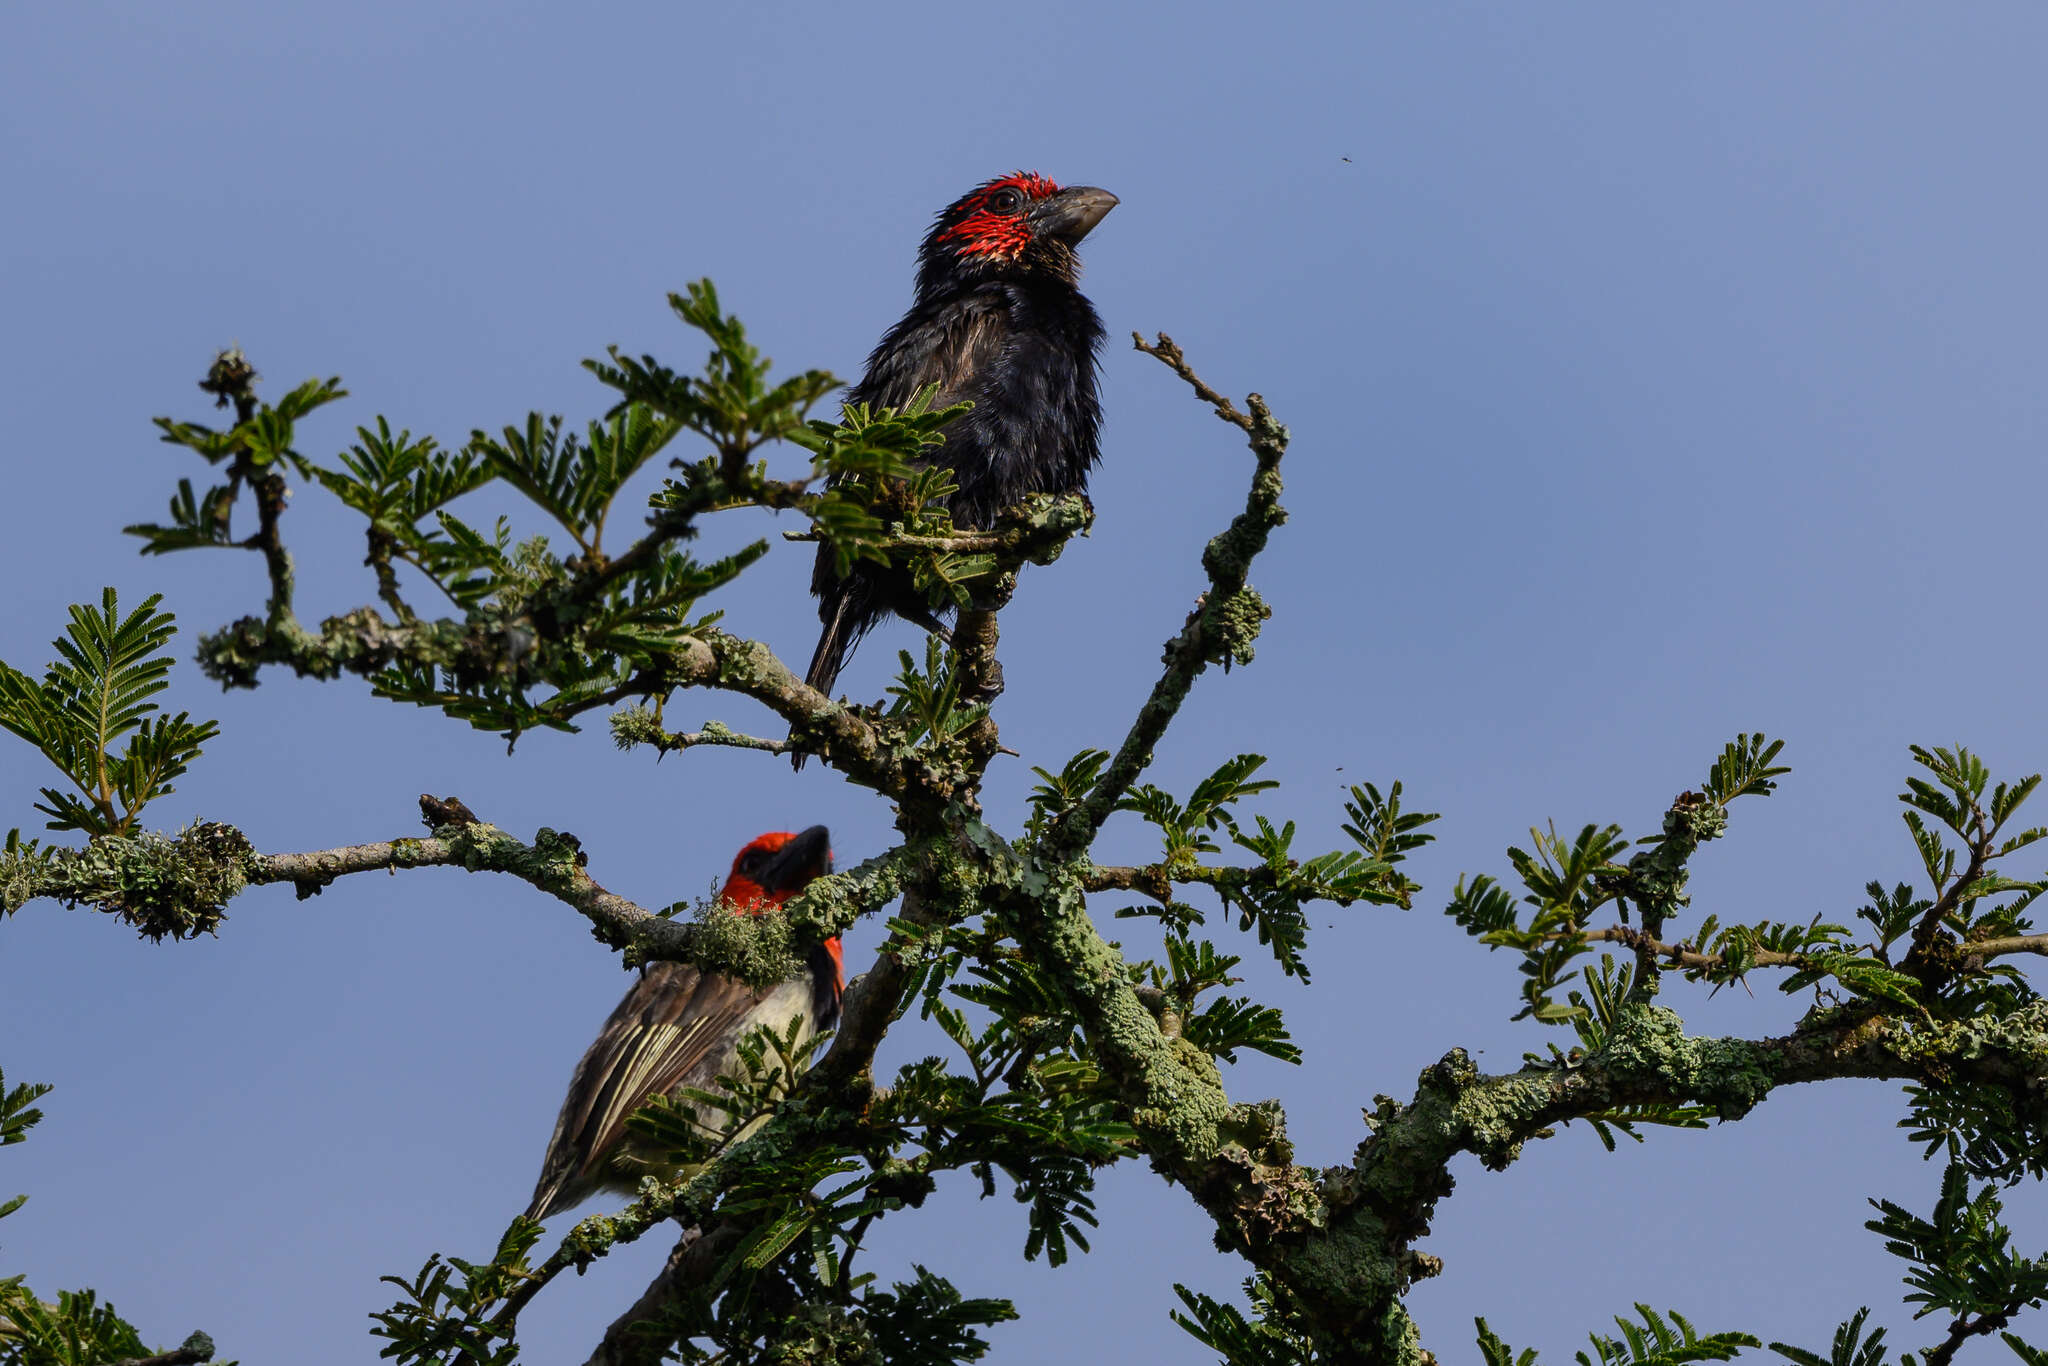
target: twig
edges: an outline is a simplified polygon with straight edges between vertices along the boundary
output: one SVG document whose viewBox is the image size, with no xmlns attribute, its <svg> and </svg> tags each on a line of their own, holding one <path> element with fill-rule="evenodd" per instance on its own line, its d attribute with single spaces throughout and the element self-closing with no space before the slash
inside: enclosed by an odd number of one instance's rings
<svg viewBox="0 0 2048 1366">
<path fill-rule="evenodd" d="M 1589 942 L 1613 942 L 1681 969 L 1705 971 L 1724 966 L 1725 955 L 1706 953 L 1661 941 L 1644 931 L 1627 926 L 1613 926 L 1597 930 L 1558 933 L 1544 936 L 1547 942 L 1576 937 Z M 1749 961 L 1755 967 L 1806 967 L 1811 961 L 1804 955 L 1758 949 Z"/>
<path fill-rule="evenodd" d="M 841 1022 L 823 1056 L 797 1082 L 783 1104 L 759 1131 L 714 1155 L 689 1178 L 645 1195 L 607 1221 L 605 1249 L 634 1241 L 673 1217 L 701 1224 L 696 1239 L 685 1238 L 634 1309 L 611 1326 L 592 1361 L 616 1363 L 640 1358 L 603 1356 L 607 1350 L 622 1350 L 614 1338 L 643 1311 L 651 1312 L 685 1288 L 702 1284 L 751 1230 L 746 1215 L 709 1215 L 734 1169 L 785 1140 L 784 1126 L 799 1122 L 816 1138 L 812 1121 L 792 1117 L 814 1112 L 817 1097 L 837 1103 L 856 1125 L 863 1125 L 873 1059 L 902 999 L 915 958 L 893 933 L 869 968 L 849 983 L 842 997 Z M 491 1320 L 500 1327 L 512 1329 L 525 1306 L 562 1272 L 585 1267 L 593 1251 L 572 1232 L 554 1254 L 522 1280 Z M 905 889 L 900 918 L 926 929 L 945 923 L 949 916 L 914 885 Z M 907 872 L 905 864 L 879 860 L 875 892 L 896 890 L 892 877 Z M 911 856 L 907 847 L 896 852 L 898 861 Z M 817 882 L 804 895 L 816 895 Z"/>
<path fill-rule="evenodd" d="M 1251 867 L 1171 866 L 1162 863 L 1139 866 L 1115 866 L 1093 865 L 1081 874 L 1081 886 L 1088 892 L 1120 890 L 1140 893 L 1163 905 L 1172 904 L 1172 889 L 1175 884 L 1206 886 L 1227 891 L 1237 891 L 1249 886 L 1274 882 L 1273 870 L 1263 865 Z"/>
<path fill-rule="evenodd" d="M 1118 802 L 1151 761 L 1154 747 L 1172 722 L 1197 677 L 1213 662 L 1229 663 L 1247 657 L 1266 609 L 1246 587 L 1250 564 L 1265 547 L 1270 532 L 1285 521 L 1279 465 L 1290 438 L 1257 393 L 1247 396 L 1248 413 L 1242 412 L 1196 377 L 1178 347 L 1162 332 L 1154 345 L 1134 336 L 1138 349 L 1162 361 L 1214 407 L 1219 417 L 1247 432 L 1257 463 L 1243 511 L 1206 548 L 1202 561 L 1211 585 L 1189 615 L 1181 632 L 1165 646 L 1163 671 L 1111 762 L 1087 796 L 1064 815 L 1056 832 L 1059 844 L 1075 854 L 1084 849 Z"/>
<path fill-rule="evenodd" d="M 530 846 L 492 825 L 475 823 L 439 826 L 432 837 L 399 839 L 317 851 L 250 856 L 247 879 L 250 884 L 291 883 L 308 897 L 343 875 L 420 867 L 451 866 L 515 876 L 579 911 L 607 945 L 628 950 L 632 962 L 681 961 L 743 977 L 740 966 L 707 958 L 708 942 L 697 924 L 660 916 L 600 885 L 584 868 L 581 846 L 573 835 L 544 829 Z M 821 939 L 839 933 L 895 898 L 901 888 L 900 869 L 885 857 L 819 880 L 782 909 L 793 928 L 801 928 Z M 467 811 L 457 799 L 421 799 L 436 812 Z"/>
<path fill-rule="evenodd" d="M 239 544 L 263 553 L 271 588 L 266 620 L 279 627 L 291 620 L 294 576 L 291 558 L 283 545 L 278 524 L 287 503 L 287 483 L 275 465 L 257 466 L 246 446 L 235 450 L 228 473 L 230 495 L 245 483 L 256 497 L 259 530 Z M 234 407 L 237 428 L 251 421 L 259 407 L 253 388 L 260 376 L 237 345 L 219 353 L 197 386 L 216 397 L 216 407 Z"/>
<path fill-rule="evenodd" d="M 1157 343 L 1147 343 L 1137 331 L 1132 333 L 1135 348 L 1167 365 L 1188 384 L 1202 400 L 1212 405 L 1218 417 L 1243 429 L 1248 434 L 1256 437 L 1255 418 L 1239 411 L 1231 401 L 1210 387 L 1194 373 L 1180 348 L 1164 333 L 1157 334 Z"/>
<path fill-rule="evenodd" d="M 597 566 L 576 579 L 569 591 L 579 601 L 594 601 L 614 584 L 651 565 L 669 544 L 692 535 L 695 516 L 730 508 L 753 507 L 780 510 L 799 507 L 812 479 L 762 480 L 743 498 L 722 484 L 697 486 L 697 496 L 685 507 L 663 508 L 650 531 L 615 557 L 601 559 Z"/>
<path fill-rule="evenodd" d="M 2017 936 L 1974 941 L 1965 940 L 1959 948 L 1966 957 L 1987 959 L 2014 954 L 2025 953 L 2048 955 L 2048 934 L 2028 936 Z"/>
<path fill-rule="evenodd" d="M 1924 977 L 1929 964 L 1930 951 L 1941 928 L 1962 901 L 1964 892 L 1980 880 L 1991 859 L 1992 834 L 1985 830 L 1982 813 L 1976 811 L 1973 822 L 1979 834 L 1969 842 L 1970 856 L 1964 872 L 1953 880 L 1924 914 L 1915 929 L 1911 946 L 1902 967 Z"/>
<path fill-rule="evenodd" d="M 1991 1334 L 2006 1327 L 2020 1306 L 2015 1305 L 2012 1309 L 1995 1313 L 1981 1314 L 1974 1318 L 1964 1315 L 1953 1320 L 1944 1341 L 1924 1353 L 1921 1359 L 1923 1366 L 1947 1366 L 1961 1346 L 1971 1337 Z"/>
<path fill-rule="evenodd" d="M 314 895 L 339 877 L 360 873 L 446 865 L 515 876 L 572 907 L 592 923 L 602 939 L 617 948 L 632 944 L 646 961 L 673 958 L 688 962 L 696 927 L 657 916 L 629 899 L 606 890 L 575 862 L 580 845 L 549 830 L 529 846 L 489 824 L 443 826 L 435 837 L 404 838 L 315 851 L 253 855 L 248 880 L 252 885 L 291 883 L 303 897 Z"/>
<path fill-rule="evenodd" d="M 1025 563 L 1051 563 L 1068 540 L 1091 530 L 1094 518 L 1092 504 L 1081 494 L 1058 496 L 1034 495 L 1006 513 L 993 528 L 961 530 L 945 536 L 918 535 L 902 531 L 899 523 L 874 543 L 884 550 L 902 549 L 933 553 L 989 554 L 996 556 L 1001 568 L 1014 569 Z M 782 533 L 788 542 L 823 542 L 827 537 L 815 527 Z"/>
<path fill-rule="evenodd" d="M 378 586 L 378 596 L 396 615 L 401 623 L 410 624 L 417 620 L 415 612 L 403 598 L 393 565 L 394 541 L 389 532 L 373 520 L 366 532 L 368 550 L 364 564 L 372 569 Z"/>
<path fill-rule="evenodd" d="M 209 1336 L 201 1332 L 195 1332 L 177 1349 L 140 1358 L 125 1358 L 116 1362 L 113 1366 L 198 1366 L 212 1360 L 216 1353 L 215 1345 Z"/>
<path fill-rule="evenodd" d="M 685 1229 L 663 1266 L 634 1304 L 610 1323 L 584 1366 L 653 1366 L 665 1360 L 674 1336 L 655 1329 L 668 1305 L 695 1284 L 693 1259 L 689 1254 L 704 1237 L 697 1228 Z M 737 1239 L 727 1238 L 720 1243 L 729 1243 Z"/>
<path fill-rule="evenodd" d="M 899 800 L 912 795 L 915 775 L 905 760 L 885 749 L 874 727 L 859 712 L 810 687 L 761 642 L 707 628 L 666 653 L 657 666 L 562 713 L 567 716 L 635 695 L 657 695 L 680 688 L 701 687 L 743 695 L 760 702 L 788 722 L 806 752 L 817 753 L 863 786 Z M 324 621 L 317 636 L 307 632 L 294 620 L 281 625 L 249 617 L 201 641 L 200 659 L 209 676 L 231 686 L 253 686 L 260 665 L 283 664 L 301 676 L 326 679 L 345 672 L 372 678 L 400 660 L 419 666 L 458 671 L 488 660 L 501 670 L 511 669 L 495 625 L 438 621 L 393 623 L 368 606 Z"/>
<path fill-rule="evenodd" d="M 700 746 L 737 748 L 779 754 L 788 753 L 791 747 L 789 739 L 776 740 L 736 732 L 718 722 L 706 722 L 702 729 L 692 732 L 663 732 L 661 738 L 652 742 L 660 753 L 676 752 Z"/>
</svg>

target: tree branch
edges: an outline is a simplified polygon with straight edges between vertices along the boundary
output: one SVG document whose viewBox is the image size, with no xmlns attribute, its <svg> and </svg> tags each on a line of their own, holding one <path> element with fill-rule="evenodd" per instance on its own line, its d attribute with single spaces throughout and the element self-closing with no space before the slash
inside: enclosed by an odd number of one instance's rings
<svg viewBox="0 0 2048 1366">
<path fill-rule="evenodd" d="M 722 1149 L 685 1178 L 648 1191 L 616 1215 L 591 1217 L 576 1226 L 547 1261 L 526 1275 L 492 1320 L 508 1330 L 528 1303 L 553 1279 L 674 1218 L 695 1229 L 698 1236 L 680 1241 L 663 1270 L 632 1310 L 610 1327 L 593 1361 L 639 1360 L 604 1354 L 626 1351 L 621 1340 L 638 1316 L 650 1317 L 688 1288 L 705 1284 L 752 1229 L 756 1214 L 718 1210 L 719 1196 L 753 1164 L 774 1165 L 786 1145 L 809 1146 L 820 1138 L 813 1116 L 821 1099 L 856 1130 L 863 1130 L 874 1056 L 902 1001 L 916 959 L 900 936 L 891 934 L 868 969 L 849 983 L 841 999 L 841 1022 L 823 1056 L 796 1083 L 780 1108 L 759 1130 Z M 904 895 L 900 918 L 923 929 L 957 918 L 963 908 L 935 897 L 917 881 L 924 871 L 922 853 L 906 845 L 875 868 L 869 898 L 900 889 Z M 818 879 L 788 906 L 793 911 L 833 879 Z M 644 1341 L 633 1334 L 634 1351 Z"/>
<path fill-rule="evenodd" d="M 267 612 L 270 623 L 281 626 L 291 618 L 295 576 L 290 555 L 282 543 L 279 523 L 287 501 L 287 485 L 276 465 L 257 466 L 246 446 L 236 449 L 227 471 L 231 491 L 246 483 L 256 498 L 259 529 L 239 544 L 262 553 L 271 587 Z M 198 387 L 216 397 L 216 407 L 234 406 L 237 427 L 250 422 L 260 407 L 253 388 L 260 375 L 237 346 L 218 354 Z"/>
<path fill-rule="evenodd" d="M 1959 906 L 1968 890 L 1979 882 L 1994 855 L 1992 849 L 1995 833 L 1987 827 L 1984 813 L 1973 804 L 1971 810 L 1975 835 L 1968 841 L 1969 857 L 1964 872 L 1941 890 L 1915 928 L 1910 947 L 1901 967 L 1926 979 L 1931 975 L 1933 949 L 1942 927 Z"/>
<path fill-rule="evenodd" d="M 284 665 L 300 676 L 328 679 L 344 672 L 369 677 L 400 661 L 463 675 L 501 676 L 510 684 L 521 677 L 521 654 L 498 626 L 442 620 L 393 623 L 367 605 L 325 621 L 316 637 L 291 620 L 282 626 L 248 617 L 201 641 L 200 658 L 207 675 L 230 686 L 253 686 L 258 669 L 267 664 Z M 904 762 L 887 752 L 874 727 L 853 709 L 809 687 L 763 643 L 707 628 L 662 656 L 658 667 L 623 686 L 585 700 L 566 716 L 639 692 L 654 696 L 679 688 L 701 687 L 740 694 L 762 703 L 788 722 L 807 752 L 817 753 L 866 787 L 898 799 L 911 793 L 911 776 Z"/>
<path fill-rule="evenodd" d="M 1157 863 L 1141 866 L 1089 865 L 1079 874 L 1082 889 L 1091 893 L 1106 891 L 1133 891 L 1164 905 L 1172 903 L 1172 888 L 1176 885 L 1204 886 L 1229 894 L 1283 890 L 1286 885 L 1285 876 L 1268 865 L 1220 866 L 1172 863 Z M 1352 904 L 1352 898 L 1334 895 L 1322 898 L 1344 905 Z"/>
<path fill-rule="evenodd" d="M 2048 955 L 2048 934 L 2040 935 L 2004 937 L 1975 941 L 1964 940 L 1960 945 L 1960 952 L 1967 957 L 1987 959 L 2021 953 Z"/>
<path fill-rule="evenodd" d="M 644 744 L 664 755 L 696 747 L 727 747 L 779 754 L 788 753 L 792 745 L 788 739 L 777 740 L 740 733 L 715 720 L 706 721 L 699 730 L 691 732 L 671 732 L 662 728 L 650 709 L 632 708 L 614 715 L 611 722 L 614 739 L 622 749 Z"/>
<path fill-rule="evenodd" d="M 1644 951 L 1669 964 L 1690 971 L 1710 971 L 1723 967 L 1727 963 L 1726 955 L 1704 952 L 1659 940 L 1639 929 L 1627 926 L 1613 926 L 1595 930 L 1563 932 L 1543 936 L 1548 942 L 1576 938 L 1591 942 L 1612 942 Z M 2048 934 L 1960 942 L 1958 949 L 1963 957 L 1983 960 L 2023 953 L 2048 956 Z M 1811 956 L 1758 949 L 1747 960 L 1754 967 L 1806 968 L 1814 965 Z"/>
<path fill-rule="evenodd" d="M 113 1366 L 199 1366 L 214 1359 L 216 1349 L 213 1340 L 204 1332 L 194 1332 L 177 1349 L 140 1358 L 123 1358 Z"/>
<path fill-rule="evenodd" d="M 1975 1317 L 1961 1316 L 1953 1320 L 1943 1341 L 1925 1352 L 1921 1358 L 1922 1366 L 1948 1366 L 1961 1346 L 1971 1337 L 1990 1334 L 2006 1327 L 2022 1305 L 2015 1305 L 2008 1310 L 1996 1313 L 1980 1314 Z"/>
<path fill-rule="evenodd" d="M 694 1285 L 692 1249 L 704 1239 L 698 1228 L 685 1229 L 662 1268 L 635 1302 L 608 1325 L 600 1341 L 586 1361 L 584 1366 L 655 1366 L 667 1357 L 668 1342 L 661 1333 L 648 1331 L 648 1325 L 659 1321 L 665 1310 Z M 735 1232 L 720 1241 L 727 1245 L 718 1250 L 721 1257 L 739 1238 Z"/>
<path fill-rule="evenodd" d="M 1118 750 L 1087 797 L 1067 812 L 1056 829 L 1056 843 L 1071 854 L 1083 850 L 1126 792 L 1151 762 L 1153 749 L 1174 718 L 1197 677 L 1210 665 L 1249 661 L 1261 623 L 1271 613 L 1246 582 L 1252 560 L 1265 548 L 1269 533 L 1285 521 L 1279 465 L 1290 436 L 1256 393 L 1247 397 L 1249 413 L 1241 412 L 1195 376 L 1178 347 L 1162 332 L 1154 345 L 1133 334 L 1137 349 L 1166 363 L 1215 408 L 1218 416 L 1245 431 L 1257 462 L 1244 510 L 1205 549 L 1202 560 L 1210 586 L 1189 615 L 1180 633 L 1164 647 L 1163 671 Z"/>
<path fill-rule="evenodd" d="M 1645 931 L 1628 926 L 1612 926 L 1601 929 L 1545 935 L 1547 941 L 1576 938 L 1589 942 L 1613 942 L 1685 970 L 1708 971 L 1725 966 L 1725 955 L 1702 952 L 1659 940 Z M 1810 959 L 1805 955 L 1758 949 L 1748 960 L 1753 967 L 1802 967 L 1810 966 Z"/>
<path fill-rule="evenodd" d="M 731 508 L 748 507 L 776 510 L 802 509 L 813 477 L 790 480 L 769 479 L 742 468 L 736 480 L 726 471 L 690 484 L 684 497 L 667 501 L 656 515 L 649 531 L 617 556 L 603 559 L 576 580 L 571 591 L 583 602 L 596 601 L 609 588 L 652 566 L 664 549 L 673 542 L 692 537 L 697 516 Z"/>
<path fill-rule="evenodd" d="M 529 845 L 490 824 L 466 821 L 467 809 L 458 802 L 422 798 L 430 819 L 455 817 L 424 838 L 409 837 L 307 852 L 260 854 L 232 827 L 204 822 L 171 839 L 151 833 L 101 838 L 78 850 L 56 850 L 7 870 L 27 885 L 9 889 L 9 902 L 43 896 L 116 914 L 152 937 L 187 937 L 216 928 L 227 902 L 250 886 L 290 883 L 302 899 L 315 895 L 338 878 L 361 873 L 428 867 L 454 867 L 515 876 L 578 911 L 603 943 L 624 951 L 628 964 L 678 960 L 754 983 L 785 976 L 790 939 L 809 944 L 839 934 L 901 893 L 901 851 L 816 880 L 774 917 L 732 917 L 697 923 L 659 915 L 605 888 L 586 872 L 580 842 L 571 834 L 543 828 Z"/>
<path fill-rule="evenodd" d="M 903 532 L 898 522 L 873 543 L 884 551 L 900 549 L 930 553 L 987 554 L 995 556 L 1003 569 L 1014 569 L 1025 563 L 1048 564 L 1056 560 L 1067 541 L 1090 530 L 1094 519 L 1093 506 L 1083 494 L 1056 495 L 1032 495 L 1016 508 L 1008 509 L 997 525 L 989 529 L 957 531 L 947 536 L 924 536 Z M 815 529 L 782 532 L 785 541 L 802 543 L 826 541 L 825 533 Z"/>
</svg>

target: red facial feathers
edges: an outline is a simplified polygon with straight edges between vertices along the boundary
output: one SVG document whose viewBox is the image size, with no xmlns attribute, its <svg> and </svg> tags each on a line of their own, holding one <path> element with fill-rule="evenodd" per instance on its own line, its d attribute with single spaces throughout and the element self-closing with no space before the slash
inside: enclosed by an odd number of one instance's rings
<svg viewBox="0 0 2048 1366">
<path fill-rule="evenodd" d="M 772 890 L 765 888 L 741 869 L 753 854 L 769 855 L 778 851 L 797 835 L 795 831 L 762 833 L 736 853 L 728 879 L 721 892 L 721 899 L 739 910 L 755 910 L 779 906 L 802 889 L 802 883 Z"/>
<path fill-rule="evenodd" d="M 951 224 L 934 239 L 940 243 L 957 242 L 956 253 L 963 256 L 985 256 L 1003 259 L 1015 257 L 1031 242 L 1032 232 L 1025 218 L 1030 204 L 1058 193 L 1060 185 L 1034 172 L 1019 171 L 990 181 L 976 188 L 939 215 Z M 1006 213 L 992 203 L 1005 190 L 1016 192 L 1018 207 Z"/>
<path fill-rule="evenodd" d="M 797 836 L 797 832 L 782 831 L 762 834 L 743 847 L 735 857 L 729 876 L 720 893 L 720 899 L 740 911 L 758 914 L 762 910 L 772 907 L 778 908 L 808 885 L 809 878 L 791 885 L 771 889 L 765 888 L 741 869 L 753 855 L 772 855 Z M 844 986 L 842 945 L 838 936 L 826 939 L 824 946 L 835 965 L 835 990 Z"/>
</svg>

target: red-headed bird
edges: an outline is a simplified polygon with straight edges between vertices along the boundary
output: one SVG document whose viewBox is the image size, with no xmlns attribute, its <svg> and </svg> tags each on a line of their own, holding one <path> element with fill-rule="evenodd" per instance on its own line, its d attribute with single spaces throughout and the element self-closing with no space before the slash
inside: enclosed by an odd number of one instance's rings
<svg viewBox="0 0 2048 1366">
<path fill-rule="evenodd" d="M 645 1174 L 671 1176 L 670 1163 L 627 1128 L 626 1118 L 651 1099 L 687 1087 L 714 1090 L 716 1076 L 735 1067 L 738 1043 L 757 1025 L 769 1025 L 780 1036 L 792 1018 L 804 1019 L 804 1038 L 836 1025 L 842 984 L 841 944 L 835 936 L 813 950 L 803 975 L 758 992 L 733 979 L 675 962 L 655 963 L 628 991 L 575 1067 L 527 1214 L 545 1220 L 602 1190 L 633 1193 Z M 778 832 L 758 836 L 737 854 L 720 899 L 737 909 L 754 913 L 782 904 L 832 867 L 829 832 L 820 824 L 800 833 Z"/>
<path fill-rule="evenodd" d="M 941 212 L 923 241 L 912 308 L 880 341 L 847 401 L 902 409 L 926 386 L 938 384 L 934 407 L 971 400 L 973 410 L 948 425 L 932 462 L 953 469 L 958 489 L 948 500 L 955 526 L 985 530 L 999 513 L 1028 494 L 1084 492 L 1089 471 L 1099 458 L 1097 358 L 1104 331 L 1092 304 L 1079 292 L 1077 245 L 1118 202 L 1116 195 L 1095 187 L 1062 187 L 1038 174 L 1019 172 L 983 183 Z M 864 562 L 840 578 L 830 546 L 821 544 L 813 578 L 823 630 L 807 673 L 807 683 L 828 694 L 859 639 L 891 610 L 931 630 L 940 628 L 927 600 L 905 574 Z"/>
</svg>

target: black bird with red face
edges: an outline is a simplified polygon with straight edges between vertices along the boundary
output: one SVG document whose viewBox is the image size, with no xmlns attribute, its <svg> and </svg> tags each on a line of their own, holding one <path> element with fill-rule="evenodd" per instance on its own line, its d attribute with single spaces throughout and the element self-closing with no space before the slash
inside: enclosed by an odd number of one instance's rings
<svg viewBox="0 0 2048 1366">
<path fill-rule="evenodd" d="M 527 1217 L 544 1220 L 602 1190 L 631 1193 L 646 1174 L 674 1177 L 673 1158 L 628 1128 L 628 1116 L 658 1095 L 681 1096 L 688 1088 L 717 1091 L 717 1077 L 736 1068 L 741 1040 L 760 1024 L 780 1035 L 797 1019 L 800 1039 L 833 1027 L 838 1017 L 843 975 L 841 942 L 834 936 L 812 950 L 803 975 L 763 989 L 680 962 L 656 962 L 629 988 L 575 1068 L 552 1135 Z M 799 832 L 773 832 L 756 837 L 737 854 L 719 899 L 739 913 L 758 914 L 783 904 L 833 867 L 829 833 L 822 824 Z"/>
<path fill-rule="evenodd" d="M 933 459 L 952 469 L 959 489 L 948 500 L 956 527 L 982 529 L 1029 493 L 1081 493 L 1098 455 L 1097 359 L 1104 332 L 1094 308 L 1076 287 L 1080 269 L 1076 246 L 1119 201 L 1105 189 L 1061 186 L 1035 173 L 1018 172 L 980 185 L 940 213 L 923 242 L 912 309 L 880 341 L 847 401 L 902 408 L 927 386 L 937 384 L 935 408 L 969 400 L 975 407 L 949 425 Z M 806 677 L 810 685 L 828 693 L 860 637 L 891 610 L 929 628 L 936 624 L 925 598 L 904 575 L 867 563 L 840 578 L 829 546 L 821 546 L 812 582 L 824 628 Z"/>
</svg>

